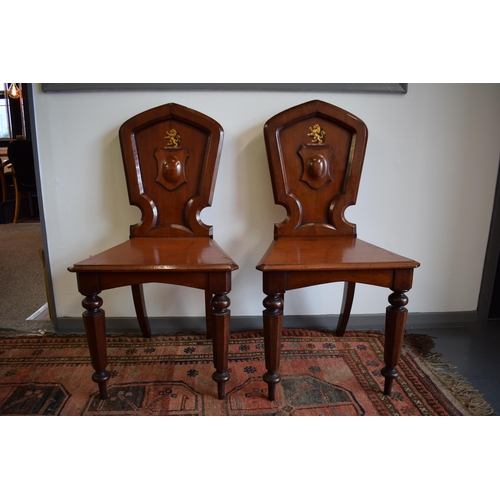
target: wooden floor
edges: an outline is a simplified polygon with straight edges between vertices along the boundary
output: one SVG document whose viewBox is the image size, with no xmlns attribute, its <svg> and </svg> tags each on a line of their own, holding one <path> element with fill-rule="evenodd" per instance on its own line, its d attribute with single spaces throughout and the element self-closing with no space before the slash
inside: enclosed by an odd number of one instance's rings
<svg viewBox="0 0 500 500">
<path fill-rule="evenodd" d="M 431 351 L 443 354 L 443 360 L 456 367 L 456 372 L 464 377 L 482 394 L 484 399 L 492 406 L 496 414 L 500 416 L 500 321 L 496 320 L 483 325 L 465 326 L 461 327 L 412 330 L 412 333 L 424 333 L 434 338 L 435 348 Z"/>
</svg>

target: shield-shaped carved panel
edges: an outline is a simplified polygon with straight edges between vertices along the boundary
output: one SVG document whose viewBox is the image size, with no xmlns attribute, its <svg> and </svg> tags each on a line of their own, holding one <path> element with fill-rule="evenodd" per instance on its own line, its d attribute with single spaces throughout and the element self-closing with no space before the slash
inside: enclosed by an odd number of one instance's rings
<svg viewBox="0 0 500 500">
<path fill-rule="evenodd" d="M 189 156 L 189 151 L 185 148 L 157 148 L 154 155 L 156 159 L 158 171 L 156 181 L 162 185 L 168 190 L 172 191 L 176 189 L 181 185 L 187 182 L 186 171 L 186 163 Z"/>
<path fill-rule="evenodd" d="M 327 145 L 301 145 L 298 153 L 302 160 L 303 164 L 303 172 L 301 180 L 309 185 L 312 189 L 319 189 L 332 180 L 330 168 L 334 155 L 333 149 Z"/>
</svg>

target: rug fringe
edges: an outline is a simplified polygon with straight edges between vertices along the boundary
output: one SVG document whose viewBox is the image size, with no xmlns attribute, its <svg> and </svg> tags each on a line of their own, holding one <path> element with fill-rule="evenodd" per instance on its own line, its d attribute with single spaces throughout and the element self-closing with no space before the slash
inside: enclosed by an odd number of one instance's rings
<svg viewBox="0 0 500 500">
<path fill-rule="evenodd" d="M 497 416 L 490 404 L 486 402 L 481 394 L 468 382 L 466 378 L 456 372 L 456 367 L 447 362 L 442 359 L 443 354 L 430 352 L 435 346 L 434 337 L 425 334 L 409 333 L 405 335 L 406 344 L 412 349 L 414 353 L 423 358 L 437 378 L 443 383 L 454 397 L 469 411 L 471 416 Z"/>
</svg>

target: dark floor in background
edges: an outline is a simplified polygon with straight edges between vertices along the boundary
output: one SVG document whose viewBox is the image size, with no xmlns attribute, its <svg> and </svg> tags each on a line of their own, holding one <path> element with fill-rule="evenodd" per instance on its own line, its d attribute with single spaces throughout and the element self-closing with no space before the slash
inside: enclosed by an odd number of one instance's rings
<svg viewBox="0 0 500 500">
<path fill-rule="evenodd" d="M 443 360 L 456 367 L 455 371 L 467 379 L 470 384 L 475 387 L 485 400 L 493 407 L 496 415 L 500 415 L 500 321 L 496 320 L 480 325 L 446 328 L 419 329 L 411 330 L 411 333 L 421 333 L 426 334 L 433 338 L 435 346 L 432 352 L 441 353 Z"/>
</svg>

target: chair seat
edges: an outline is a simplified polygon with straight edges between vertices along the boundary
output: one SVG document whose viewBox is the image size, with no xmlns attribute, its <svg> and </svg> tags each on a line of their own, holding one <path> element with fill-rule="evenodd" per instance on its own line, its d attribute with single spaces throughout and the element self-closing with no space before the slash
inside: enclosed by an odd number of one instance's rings
<svg viewBox="0 0 500 500">
<path fill-rule="evenodd" d="M 333 237 L 282 237 L 274 240 L 256 268 L 263 272 L 296 271 L 335 271 L 381 269 L 405 269 L 418 267 L 419 263 L 413 260 L 396 254 L 361 240 L 354 236 L 337 236 Z"/>
<path fill-rule="evenodd" d="M 70 270 L 74 272 L 110 272 L 125 273 L 154 271 L 159 272 L 212 272 L 216 271 L 227 272 L 239 268 L 234 262 L 217 244 L 211 237 L 167 238 L 135 237 L 125 242 L 77 263 Z"/>
</svg>

